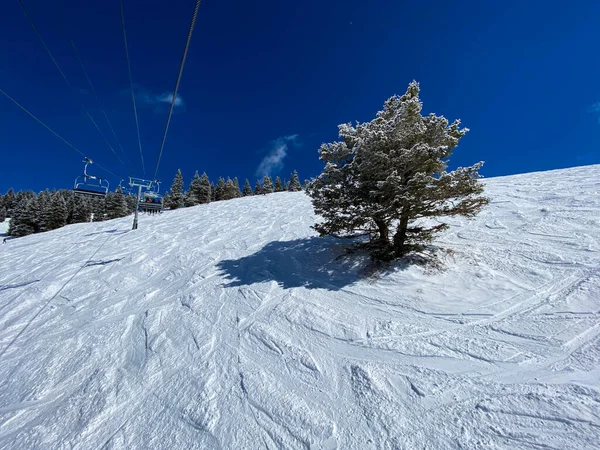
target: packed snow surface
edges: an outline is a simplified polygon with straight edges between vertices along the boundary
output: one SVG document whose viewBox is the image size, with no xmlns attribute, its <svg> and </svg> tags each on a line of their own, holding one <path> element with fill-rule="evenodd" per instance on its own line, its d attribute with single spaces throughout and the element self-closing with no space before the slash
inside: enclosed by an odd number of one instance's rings
<svg viewBox="0 0 600 450">
<path fill-rule="evenodd" d="M 443 271 L 399 264 L 389 271 L 375 272 L 342 254 L 341 241 L 317 238 L 309 226 L 315 222 L 309 198 L 302 193 L 284 193 L 233 200 L 141 217 L 139 230 L 131 231 L 131 218 L 79 225 L 9 241 L 0 247 L 0 448 L 7 449 L 393 449 L 515 449 L 592 449 L 600 443 L 600 165 L 486 180 L 491 203 L 475 220 L 449 219 L 452 226 L 436 243 L 456 252 L 445 254 Z"/>
</svg>

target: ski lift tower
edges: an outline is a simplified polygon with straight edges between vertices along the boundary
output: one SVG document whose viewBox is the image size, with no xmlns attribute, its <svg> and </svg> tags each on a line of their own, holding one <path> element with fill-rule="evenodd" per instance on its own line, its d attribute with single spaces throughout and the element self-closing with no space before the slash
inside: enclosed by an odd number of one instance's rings
<svg viewBox="0 0 600 450">
<path fill-rule="evenodd" d="M 130 177 L 129 185 L 133 188 L 134 187 L 138 187 L 137 204 L 139 204 L 141 199 L 142 188 L 147 189 L 152 189 L 153 181 L 143 179 L 139 178 Z M 138 208 L 136 204 L 136 207 L 133 224 L 132 230 L 136 230 L 138 227 Z"/>
</svg>

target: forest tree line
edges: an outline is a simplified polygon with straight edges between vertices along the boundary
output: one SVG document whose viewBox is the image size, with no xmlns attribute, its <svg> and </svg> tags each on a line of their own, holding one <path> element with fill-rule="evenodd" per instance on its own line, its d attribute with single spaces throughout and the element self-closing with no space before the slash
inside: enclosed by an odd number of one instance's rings
<svg viewBox="0 0 600 450">
<path fill-rule="evenodd" d="M 16 192 L 11 188 L 4 195 L 0 195 L 0 222 L 10 217 L 8 236 L 18 237 L 53 230 L 71 224 L 93 221 L 101 221 L 124 217 L 134 212 L 137 207 L 136 193 L 123 192 L 120 186 L 114 192 L 110 192 L 104 197 L 87 197 L 79 195 L 70 190 L 45 190 L 38 193 L 31 191 L 20 191 Z M 247 178 L 241 190 L 237 178 L 219 178 L 216 184 L 211 181 L 205 173 L 201 176 L 196 172 L 186 191 L 185 191 L 182 173 L 178 170 L 170 190 L 164 194 L 164 207 L 174 209 L 247 196 L 286 191 L 298 191 L 303 190 L 296 171 L 291 174 L 289 181 L 282 182 L 280 177 L 276 177 L 274 183 L 271 177 L 265 176 L 262 183 L 258 180 L 253 189 Z"/>
</svg>

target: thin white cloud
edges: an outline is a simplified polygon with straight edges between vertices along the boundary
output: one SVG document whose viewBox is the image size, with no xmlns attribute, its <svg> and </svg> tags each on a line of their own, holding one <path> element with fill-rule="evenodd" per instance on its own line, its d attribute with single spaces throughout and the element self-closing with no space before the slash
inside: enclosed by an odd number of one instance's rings
<svg viewBox="0 0 600 450">
<path fill-rule="evenodd" d="M 139 85 L 134 85 L 134 90 L 136 101 L 140 107 L 147 106 L 156 106 L 155 112 L 160 112 L 162 109 L 162 105 L 170 105 L 173 98 L 173 92 L 164 92 L 160 94 L 155 94 L 149 90 Z M 180 94 L 178 94 L 175 103 L 175 108 L 182 109 L 185 105 L 184 101 Z M 126 94 L 131 95 L 131 91 L 127 89 L 122 90 L 122 94 Z"/>
<path fill-rule="evenodd" d="M 288 153 L 290 144 L 294 146 L 298 146 L 298 134 L 293 134 L 278 138 L 271 143 L 271 148 L 268 154 L 261 161 L 256 171 L 256 176 L 259 177 L 265 176 L 280 171 L 283 167 L 283 161 Z"/>
</svg>

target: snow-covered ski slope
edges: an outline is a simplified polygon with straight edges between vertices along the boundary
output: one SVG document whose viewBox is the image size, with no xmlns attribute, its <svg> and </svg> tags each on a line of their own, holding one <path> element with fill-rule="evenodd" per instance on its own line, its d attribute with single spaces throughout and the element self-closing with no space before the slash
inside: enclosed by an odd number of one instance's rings
<svg viewBox="0 0 600 450">
<path fill-rule="evenodd" d="M 402 266 L 379 278 L 366 274 L 341 256 L 340 241 L 316 238 L 309 227 L 315 219 L 308 198 L 301 192 L 246 198 L 141 217 L 139 230 L 130 232 L 131 218 L 70 226 L 51 232 L 13 240 L 0 247 L 0 448 L 5 449 L 509 449 L 591 449 L 600 446 L 600 165 L 486 180 L 491 203 L 475 221 L 457 219 L 437 242 L 456 251 L 447 257 L 443 273 Z"/>
</svg>

